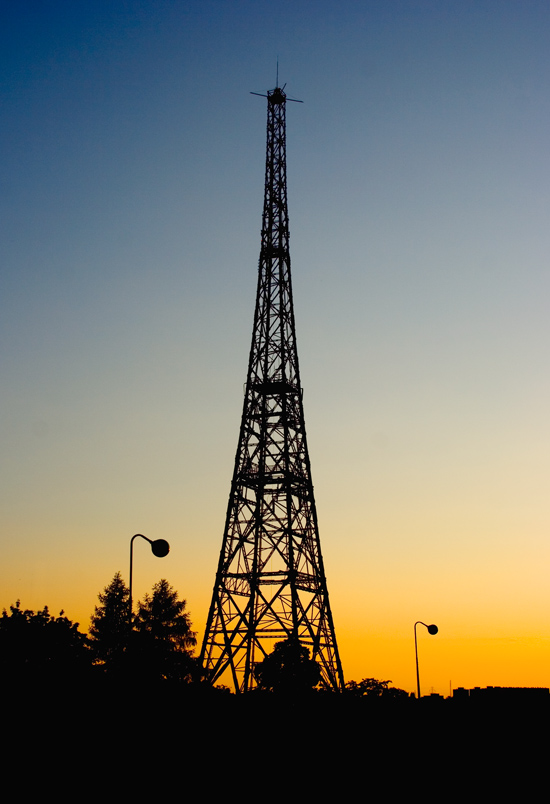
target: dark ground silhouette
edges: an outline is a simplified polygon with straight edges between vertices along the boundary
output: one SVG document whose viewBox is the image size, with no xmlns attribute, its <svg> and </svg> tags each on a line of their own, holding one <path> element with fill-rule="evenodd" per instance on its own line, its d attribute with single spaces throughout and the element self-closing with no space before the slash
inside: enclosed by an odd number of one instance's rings
<svg viewBox="0 0 550 804">
<path fill-rule="evenodd" d="M 36 613 L 16 605 L 0 618 L 0 679 L 4 691 L 3 732 L 8 739 L 3 761 L 7 768 L 33 768 L 24 788 L 70 785 L 89 777 L 89 785 L 141 794 L 146 790 L 158 795 L 179 790 L 233 798 L 227 784 L 252 786 L 258 795 L 281 795 L 289 783 L 295 796 L 390 799 L 407 797 L 419 785 L 425 799 L 467 795 L 469 800 L 510 796 L 516 783 L 524 800 L 546 767 L 550 695 L 499 693 L 462 695 L 449 699 L 427 697 L 418 701 L 374 678 L 350 683 L 343 694 L 299 688 L 275 692 L 259 689 L 241 696 L 208 686 L 191 673 L 159 673 L 157 658 L 142 671 L 134 671 L 144 657 L 130 651 L 127 666 L 117 658 L 115 672 L 106 671 L 106 662 L 64 614 L 54 618 L 46 608 Z M 194 636 L 185 606 L 173 605 L 174 618 L 185 614 L 183 634 L 175 630 L 179 650 L 190 659 Z M 137 618 L 146 624 L 151 613 L 155 591 L 143 604 Z M 162 582 L 163 603 L 181 604 L 171 587 Z M 147 625 L 148 640 L 154 629 Z M 294 768 L 293 782 L 287 775 Z"/>
</svg>

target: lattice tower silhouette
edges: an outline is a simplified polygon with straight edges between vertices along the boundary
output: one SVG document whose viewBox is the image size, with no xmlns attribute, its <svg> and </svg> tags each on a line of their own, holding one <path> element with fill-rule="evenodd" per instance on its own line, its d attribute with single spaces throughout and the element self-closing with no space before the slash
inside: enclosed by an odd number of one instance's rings
<svg viewBox="0 0 550 804">
<path fill-rule="evenodd" d="M 210 682 L 230 676 L 236 692 L 249 691 L 254 685 L 253 666 L 271 652 L 274 642 L 292 638 L 307 646 L 321 668 L 323 686 L 341 691 L 344 682 L 333 623 L 321 551 L 306 435 L 296 340 L 290 266 L 286 171 L 286 142 L 285 115 L 287 98 L 282 87 L 267 92 L 267 141 L 265 187 L 257 295 L 243 411 L 219 563 L 201 653 L 201 663 Z"/>
</svg>

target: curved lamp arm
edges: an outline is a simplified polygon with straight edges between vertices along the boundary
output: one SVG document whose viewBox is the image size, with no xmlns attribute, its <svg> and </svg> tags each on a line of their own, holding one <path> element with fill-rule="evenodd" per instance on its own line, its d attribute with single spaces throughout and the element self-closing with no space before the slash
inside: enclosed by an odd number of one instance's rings
<svg viewBox="0 0 550 804">
<path fill-rule="evenodd" d="M 438 629 L 437 625 L 433 624 L 428 625 L 421 621 L 417 621 L 414 625 L 415 648 L 416 664 L 417 686 L 417 695 L 418 701 L 420 698 L 420 691 L 419 668 L 418 658 L 417 639 L 417 633 L 416 628 L 418 624 L 420 624 L 427 628 L 429 635 L 435 635 L 438 633 Z"/>
<path fill-rule="evenodd" d="M 130 563 L 129 586 L 129 620 L 131 625 L 132 617 L 132 592 L 133 570 L 133 543 L 136 538 L 141 538 L 147 541 L 151 545 L 151 549 L 154 555 L 159 558 L 164 557 L 169 554 L 170 548 L 169 543 L 163 539 L 152 540 L 142 534 L 136 534 L 131 538 L 130 549 Z"/>
</svg>

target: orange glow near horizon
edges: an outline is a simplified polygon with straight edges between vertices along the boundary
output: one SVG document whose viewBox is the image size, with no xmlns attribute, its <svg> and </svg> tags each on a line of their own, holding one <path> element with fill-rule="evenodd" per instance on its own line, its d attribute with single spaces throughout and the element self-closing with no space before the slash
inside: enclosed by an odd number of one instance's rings
<svg viewBox="0 0 550 804">
<path fill-rule="evenodd" d="M 377 677 L 412 692 L 415 688 L 413 625 L 417 619 L 438 624 L 438 636 L 418 632 L 422 689 L 447 695 L 451 686 L 550 686 L 550 444 L 548 155 L 550 3 L 287 2 L 284 14 L 273 14 L 273 3 L 162 3 L 143 0 L 138 4 L 49 3 L 38 19 L 23 3 L 4 3 L 10 47 L 4 48 L 3 167 L 1 326 L 0 605 L 61 611 L 87 631 L 98 595 L 119 570 L 127 582 L 130 538 L 137 532 L 170 542 L 171 554 L 159 560 L 137 539 L 134 558 L 134 601 L 164 577 L 186 601 L 194 628 L 202 640 L 221 544 L 240 421 L 253 322 L 265 170 L 265 100 L 247 93 L 273 87 L 276 52 L 289 96 L 286 137 L 293 297 L 306 427 L 325 572 L 345 678 Z"/>
<path fill-rule="evenodd" d="M 549 687 L 550 639 L 541 632 L 537 634 L 501 626 L 496 635 L 490 635 L 489 623 L 475 624 L 472 635 L 467 635 L 468 627 L 456 617 L 449 621 L 432 615 L 424 620 L 437 622 L 440 630 L 436 636 L 431 636 L 419 625 L 418 637 L 421 686 L 423 695 L 433 691 L 447 697 L 450 687 L 523 686 Z M 349 615 L 337 610 L 335 614 L 336 633 L 346 681 L 370 677 L 393 681 L 393 685 L 413 693 L 416 689 L 413 626 L 415 620 L 397 623 L 393 615 L 369 628 L 354 612 Z M 57 615 L 62 608 L 71 619 L 80 622 L 80 630 L 86 631 L 99 593 L 110 582 L 112 575 L 98 582 L 92 571 L 86 579 L 86 586 L 63 599 L 58 589 L 63 587 L 61 575 L 52 575 L 46 584 L 42 578 L 39 590 L 19 595 L 4 585 L 4 598 L 6 609 L 20 597 L 23 608 L 39 609 L 48 604 L 51 613 Z M 198 631 L 197 654 L 200 648 L 211 590 L 199 587 L 195 582 L 190 585 L 178 584 L 171 566 L 160 567 L 160 560 L 156 566 L 143 569 L 143 563 L 139 568 L 135 602 L 161 577 L 165 577 L 186 598 L 194 629 Z M 339 598 L 335 589 L 332 598 Z"/>
</svg>

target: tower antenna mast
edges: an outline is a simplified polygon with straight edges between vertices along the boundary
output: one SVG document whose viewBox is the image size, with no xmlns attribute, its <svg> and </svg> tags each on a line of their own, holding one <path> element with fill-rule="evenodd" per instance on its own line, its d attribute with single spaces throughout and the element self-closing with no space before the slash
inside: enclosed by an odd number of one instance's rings
<svg viewBox="0 0 550 804">
<path fill-rule="evenodd" d="M 279 86 L 277 68 L 277 88 L 267 91 L 267 138 L 265 188 L 256 305 L 242 417 L 221 550 L 201 654 L 201 664 L 211 684 L 228 675 L 237 693 L 247 691 L 255 686 L 254 666 L 268 655 L 277 641 L 296 640 L 309 649 L 312 658 L 320 665 L 323 687 L 340 691 L 344 685 L 323 564 L 306 435 L 296 339 L 290 264 L 286 172 L 286 101 L 291 100 Z"/>
</svg>

